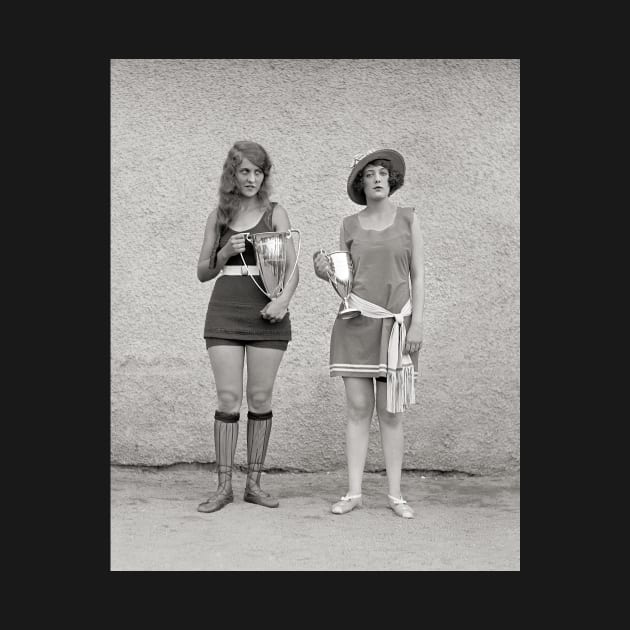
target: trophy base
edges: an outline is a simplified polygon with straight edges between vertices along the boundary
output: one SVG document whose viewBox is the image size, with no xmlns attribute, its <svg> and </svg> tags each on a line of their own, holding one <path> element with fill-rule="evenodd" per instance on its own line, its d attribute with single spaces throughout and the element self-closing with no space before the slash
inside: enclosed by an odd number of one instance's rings
<svg viewBox="0 0 630 630">
<path fill-rule="evenodd" d="M 347 308 L 342 310 L 338 313 L 338 317 L 342 319 L 350 319 L 355 317 L 361 315 L 361 311 L 357 309 L 356 309 Z"/>
</svg>

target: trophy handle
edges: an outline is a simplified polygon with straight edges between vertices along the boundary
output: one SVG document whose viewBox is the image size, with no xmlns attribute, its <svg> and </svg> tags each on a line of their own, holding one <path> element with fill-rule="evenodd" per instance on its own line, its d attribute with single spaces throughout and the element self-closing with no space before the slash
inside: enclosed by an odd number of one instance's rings
<svg viewBox="0 0 630 630">
<path fill-rule="evenodd" d="M 292 271 L 288 278 L 284 284 L 285 287 L 289 282 L 293 276 L 297 268 L 299 257 L 301 246 L 301 232 L 297 229 L 290 229 L 286 231 L 287 235 L 287 238 L 292 238 L 291 232 L 296 232 L 299 238 L 298 241 L 298 248 L 296 254 L 296 258 L 294 266 Z M 283 289 L 284 292 L 284 286 Z"/>
<path fill-rule="evenodd" d="M 243 253 L 240 254 L 243 264 L 244 268 L 247 269 L 247 273 L 243 275 L 249 276 L 254 283 L 261 292 L 267 297 L 271 299 L 270 295 L 265 289 L 261 287 L 255 279 L 249 272 L 248 266 L 244 258 Z M 247 232 L 243 234 L 245 234 L 245 240 L 249 241 L 253 245 L 254 238 L 249 234 L 251 233 Z"/>
<path fill-rule="evenodd" d="M 261 292 L 266 296 L 271 299 L 269 294 L 266 290 L 261 287 L 255 279 L 249 272 L 248 266 L 244 258 L 242 253 L 240 254 L 243 264 L 244 268 L 247 269 L 247 273 L 246 273 L 242 275 L 249 276 L 254 283 Z M 248 239 L 248 237 L 245 238 Z"/>
</svg>

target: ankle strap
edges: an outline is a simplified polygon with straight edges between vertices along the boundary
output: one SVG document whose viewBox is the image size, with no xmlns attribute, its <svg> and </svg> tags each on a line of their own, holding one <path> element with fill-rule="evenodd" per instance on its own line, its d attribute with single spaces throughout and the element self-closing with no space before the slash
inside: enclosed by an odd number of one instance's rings
<svg viewBox="0 0 630 630">
<path fill-rule="evenodd" d="M 358 494 L 354 495 L 346 495 L 342 497 L 341 496 L 341 500 L 346 501 L 352 500 L 353 499 L 362 497 L 362 494 Z"/>
<path fill-rule="evenodd" d="M 407 503 L 407 501 L 403 499 L 402 495 L 400 498 L 392 497 L 394 496 L 387 494 L 388 498 L 391 499 L 393 503 L 398 504 L 403 504 Z"/>
</svg>

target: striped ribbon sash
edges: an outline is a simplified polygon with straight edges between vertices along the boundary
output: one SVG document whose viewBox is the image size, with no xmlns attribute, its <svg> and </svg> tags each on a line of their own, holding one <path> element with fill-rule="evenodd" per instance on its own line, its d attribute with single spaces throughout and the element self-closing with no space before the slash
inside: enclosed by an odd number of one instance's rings
<svg viewBox="0 0 630 630">
<path fill-rule="evenodd" d="M 399 313 L 395 314 L 352 293 L 348 297 L 349 308 L 358 308 L 365 317 L 382 319 L 391 317 L 395 320 L 389 337 L 387 363 L 387 401 L 386 410 L 392 413 L 402 412 L 410 405 L 415 403 L 414 374 L 414 367 L 409 353 L 404 352 L 406 337 L 406 328 L 404 322 L 404 317 L 412 313 L 411 299 L 407 301 Z"/>
</svg>

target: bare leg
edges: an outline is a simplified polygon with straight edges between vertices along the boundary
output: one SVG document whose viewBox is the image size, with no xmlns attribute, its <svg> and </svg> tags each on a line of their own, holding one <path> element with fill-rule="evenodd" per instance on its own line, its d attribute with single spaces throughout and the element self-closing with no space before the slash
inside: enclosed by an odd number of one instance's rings
<svg viewBox="0 0 630 630">
<path fill-rule="evenodd" d="M 402 413 L 391 413 L 386 410 L 387 392 L 387 384 L 376 381 L 376 405 L 379 422 L 382 446 L 388 481 L 388 494 L 397 497 L 401 497 L 401 478 L 404 444 Z"/>
<path fill-rule="evenodd" d="M 372 378 L 365 378 L 343 377 L 346 392 L 347 414 L 346 439 L 346 453 L 347 457 L 349 486 L 348 495 L 361 494 L 362 480 L 367 453 L 369 438 L 369 430 L 374 410 L 374 382 Z"/>
<path fill-rule="evenodd" d="M 255 413 L 263 413 L 271 410 L 273 389 L 278 370 L 285 351 L 271 348 L 259 348 L 248 345 L 247 350 L 247 386 L 246 391 L 248 408 Z"/>
<path fill-rule="evenodd" d="M 208 350 L 214 377 L 217 395 L 219 411 L 230 413 L 239 413 L 243 395 L 243 371 L 245 351 L 244 346 L 229 346 L 211 346 Z"/>
<path fill-rule="evenodd" d="M 389 506 L 395 514 L 404 518 L 413 518 L 414 514 L 411 508 L 402 497 L 401 488 L 401 480 L 404 446 L 403 413 L 391 413 L 386 410 L 387 394 L 387 384 L 376 381 L 376 405 L 379 422 L 381 441 L 388 481 L 388 500 Z"/>
</svg>

